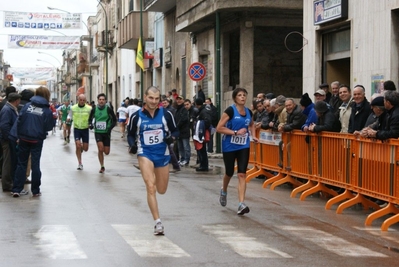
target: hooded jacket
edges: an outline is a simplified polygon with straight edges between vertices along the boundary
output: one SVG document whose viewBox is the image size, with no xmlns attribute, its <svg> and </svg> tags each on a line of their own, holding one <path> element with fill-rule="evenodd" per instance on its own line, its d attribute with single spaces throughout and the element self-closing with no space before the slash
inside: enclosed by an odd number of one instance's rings
<svg viewBox="0 0 399 267">
<path fill-rule="evenodd" d="M 29 102 L 22 108 L 19 116 L 10 133 L 15 139 L 21 139 L 27 141 L 35 142 L 46 139 L 47 132 L 52 130 L 54 125 L 53 115 L 49 107 L 49 102 L 44 98 L 40 96 L 33 96 Z"/>
</svg>

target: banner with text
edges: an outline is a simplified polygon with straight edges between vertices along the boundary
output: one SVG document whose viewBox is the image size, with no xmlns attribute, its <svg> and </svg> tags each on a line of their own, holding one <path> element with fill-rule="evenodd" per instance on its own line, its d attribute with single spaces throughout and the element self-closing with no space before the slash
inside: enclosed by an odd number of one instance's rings
<svg viewBox="0 0 399 267">
<path fill-rule="evenodd" d="M 53 36 L 31 35 L 9 35 L 8 42 L 8 48 L 29 49 L 79 49 L 80 45 L 80 36 Z"/>
<path fill-rule="evenodd" d="M 81 29 L 81 13 L 47 13 L 25 12 L 4 11 L 4 27 L 7 28 L 35 29 Z"/>
<path fill-rule="evenodd" d="M 13 76 L 17 84 L 22 86 L 23 85 L 31 85 L 29 84 L 35 85 L 33 84 L 40 85 L 46 85 L 46 82 L 50 80 L 56 80 L 56 76 L 57 70 L 56 68 L 46 67 L 39 67 L 35 68 L 10 68 L 9 71 Z"/>
</svg>

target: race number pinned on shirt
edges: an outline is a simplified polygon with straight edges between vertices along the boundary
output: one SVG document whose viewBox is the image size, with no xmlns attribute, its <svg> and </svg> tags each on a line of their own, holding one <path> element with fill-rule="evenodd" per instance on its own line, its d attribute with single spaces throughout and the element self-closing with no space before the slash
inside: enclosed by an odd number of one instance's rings
<svg viewBox="0 0 399 267">
<path fill-rule="evenodd" d="M 243 135 L 231 136 L 231 142 L 232 144 L 241 145 L 245 145 L 247 141 L 248 135 L 248 133 L 246 133 Z"/>
<path fill-rule="evenodd" d="M 151 131 L 147 131 L 143 132 L 144 142 L 145 145 L 156 145 L 162 142 L 164 134 L 163 135 L 163 130 L 149 130 Z"/>
<path fill-rule="evenodd" d="M 101 130 L 106 130 L 106 122 L 96 122 L 96 129 Z"/>
</svg>

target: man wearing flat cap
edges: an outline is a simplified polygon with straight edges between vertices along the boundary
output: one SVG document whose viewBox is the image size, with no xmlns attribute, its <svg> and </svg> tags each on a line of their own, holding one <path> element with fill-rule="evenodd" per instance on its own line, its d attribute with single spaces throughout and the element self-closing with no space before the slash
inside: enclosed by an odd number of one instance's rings
<svg viewBox="0 0 399 267">
<path fill-rule="evenodd" d="M 327 103 L 323 101 L 317 101 L 314 108 L 318 117 L 318 120 L 316 124 L 311 124 L 309 127 L 309 131 L 317 133 L 322 131 L 339 132 L 341 127 L 338 119 L 330 109 Z"/>
<path fill-rule="evenodd" d="M 386 121 L 380 127 L 380 129 L 375 130 L 368 126 L 365 131 L 365 137 L 375 138 L 381 140 L 385 140 L 391 138 L 399 138 L 399 92 L 393 91 L 386 91 L 384 95 L 384 105 L 387 113 L 385 117 Z"/>
<path fill-rule="evenodd" d="M 326 83 L 321 83 L 323 84 L 319 85 L 319 89 L 323 90 L 325 92 L 325 96 L 326 96 L 324 101 L 327 103 L 330 103 L 331 97 L 332 95 L 330 91 L 329 90 L 329 85 Z"/>
<path fill-rule="evenodd" d="M 10 93 L 7 98 L 7 102 L 2 109 L 0 113 L 0 139 L 3 152 L 2 182 L 3 192 L 11 192 L 13 185 L 13 179 L 17 163 L 16 142 L 9 139 L 9 134 L 14 123 L 18 117 L 18 106 L 20 102 L 21 95 L 16 93 Z"/>
<path fill-rule="evenodd" d="M 385 125 L 386 110 L 384 104 L 384 97 L 382 96 L 376 96 L 371 102 L 371 108 L 372 112 L 369 116 L 367 120 L 365 125 L 366 127 L 370 127 L 376 130 L 377 129 L 382 129 Z"/>
</svg>

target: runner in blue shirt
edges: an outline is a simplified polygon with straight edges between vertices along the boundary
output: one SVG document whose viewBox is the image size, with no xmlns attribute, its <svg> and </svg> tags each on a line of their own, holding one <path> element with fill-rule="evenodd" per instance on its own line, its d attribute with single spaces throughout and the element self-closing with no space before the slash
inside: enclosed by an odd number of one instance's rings
<svg viewBox="0 0 399 267">
<path fill-rule="evenodd" d="M 154 235 L 163 235 L 164 229 L 159 214 L 156 193 L 163 194 L 166 192 L 169 178 L 169 162 L 170 158 L 168 146 L 173 140 L 179 136 L 179 132 L 176 126 L 173 116 L 170 112 L 159 106 L 160 98 L 160 92 L 158 88 L 151 86 L 145 92 L 144 98 L 145 104 L 143 108 L 133 113 L 130 119 L 128 131 L 128 141 L 130 149 L 129 152 L 138 155 L 138 161 L 140 170 L 147 189 L 147 201 L 154 220 L 155 220 Z"/>
</svg>

